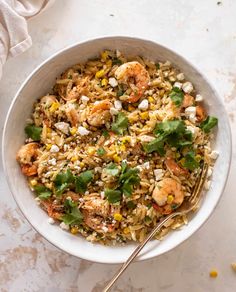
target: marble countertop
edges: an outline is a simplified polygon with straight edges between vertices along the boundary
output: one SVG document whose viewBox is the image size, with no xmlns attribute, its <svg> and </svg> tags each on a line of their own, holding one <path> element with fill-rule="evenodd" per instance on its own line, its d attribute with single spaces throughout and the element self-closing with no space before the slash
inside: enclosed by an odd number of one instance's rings
<svg viewBox="0 0 236 292">
<path fill-rule="evenodd" d="M 1 133 L 9 105 L 18 88 L 29 73 L 39 64 L 53 53 L 75 42 L 106 35 L 125 35 L 147 38 L 165 45 L 183 55 L 207 75 L 221 96 L 229 115 L 233 137 L 233 146 L 235 150 L 236 141 L 236 0 L 188 0 L 165 0 L 134 1 L 98 0 L 89 1 L 81 0 L 57 0 L 55 5 L 42 14 L 29 21 L 29 28 L 34 44 L 27 52 L 7 62 L 0 83 Z M 167 254 L 151 260 L 133 264 L 118 282 L 113 291 L 143 291 L 152 292 L 157 291 L 174 292 L 236 291 L 236 274 L 230 267 L 231 263 L 236 261 L 236 185 L 234 180 L 236 175 L 236 151 L 234 151 L 230 174 L 223 196 L 214 213 L 205 225 L 187 241 Z M 14 201 L 4 178 L 1 164 L 0 197 L 0 291 L 7 291 L 74 292 L 101 291 L 104 282 L 112 276 L 118 266 L 93 263 L 73 257 L 62 252 L 50 244 L 32 229 L 28 222 L 24 219 Z M 219 274 L 216 279 L 209 278 L 209 271 L 215 267 Z"/>
</svg>

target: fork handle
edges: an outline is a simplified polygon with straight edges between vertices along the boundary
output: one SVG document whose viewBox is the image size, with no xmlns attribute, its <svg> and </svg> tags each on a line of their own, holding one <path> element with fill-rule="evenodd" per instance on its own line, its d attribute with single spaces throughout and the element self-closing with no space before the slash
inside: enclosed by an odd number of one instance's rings
<svg viewBox="0 0 236 292">
<path fill-rule="evenodd" d="M 170 219 L 180 214 L 181 213 L 177 212 L 169 215 L 154 228 L 144 240 L 140 243 L 127 260 L 116 273 L 110 281 L 103 290 L 103 292 L 108 292 L 120 276 L 127 268 L 130 264 L 137 256 L 147 243 L 166 222 Z"/>
</svg>

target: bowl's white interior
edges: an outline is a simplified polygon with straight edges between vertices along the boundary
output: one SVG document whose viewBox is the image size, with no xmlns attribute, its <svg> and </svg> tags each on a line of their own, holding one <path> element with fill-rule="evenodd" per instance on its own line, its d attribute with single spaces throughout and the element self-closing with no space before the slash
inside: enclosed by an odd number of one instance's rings
<svg viewBox="0 0 236 292">
<path fill-rule="evenodd" d="M 205 97 L 205 102 L 210 114 L 213 114 L 219 118 L 219 126 L 214 147 L 221 153 L 216 163 L 214 169 L 211 188 L 208 192 L 200 209 L 193 217 L 187 226 L 178 231 L 173 232 L 166 237 L 162 242 L 154 241 L 150 242 L 142 253 L 139 259 L 147 259 L 164 253 L 170 250 L 185 240 L 199 228 L 206 220 L 214 209 L 222 193 L 227 177 L 230 162 L 231 152 L 231 141 L 230 130 L 226 113 L 223 106 L 215 92 L 203 76 L 190 64 L 184 59 L 173 52 L 153 42 L 133 38 L 121 37 L 111 37 L 107 38 L 98 39 L 79 44 L 64 50 L 49 59 L 33 72 L 23 85 L 17 94 L 10 108 L 5 126 L 3 144 L 3 155 L 4 167 L 11 190 L 20 208 L 33 227 L 54 245 L 71 254 L 88 260 L 105 263 L 120 263 L 126 260 L 134 248 L 135 244 L 129 244 L 124 246 L 110 247 L 89 243 L 84 238 L 71 235 L 70 233 L 64 231 L 57 226 L 48 224 L 47 218 L 47 214 L 39 208 L 34 199 L 34 197 L 29 189 L 25 180 L 15 159 L 17 151 L 24 140 L 24 127 L 26 118 L 29 117 L 32 111 L 32 105 L 37 98 L 49 92 L 53 85 L 56 77 L 68 67 L 76 63 L 83 62 L 97 55 L 104 49 L 118 49 L 126 54 L 145 56 L 152 60 L 168 60 L 181 69 L 199 92 Z"/>
</svg>

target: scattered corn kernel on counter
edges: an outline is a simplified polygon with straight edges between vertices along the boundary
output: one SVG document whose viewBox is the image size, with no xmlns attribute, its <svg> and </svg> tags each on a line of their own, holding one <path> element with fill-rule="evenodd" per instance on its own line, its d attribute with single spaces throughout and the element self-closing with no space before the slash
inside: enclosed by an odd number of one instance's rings
<svg viewBox="0 0 236 292">
<path fill-rule="evenodd" d="M 202 163 L 204 159 L 210 166 L 205 189 L 209 188 L 213 164 L 218 155 L 217 151 L 211 150 L 210 140 L 214 138 L 211 129 L 217 125 L 217 117 L 208 116 L 204 106 L 204 98 L 196 92 L 192 83 L 188 81 L 186 76 L 171 65 L 168 61 L 164 63 L 145 59 L 138 56 L 125 56 L 119 51 L 103 51 L 99 57 L 82 64 L 75 65 L 64 72 L 56 81 L 53 92 L 38 99 L 34 106 L 32 117 L 27 120 L 25 131 L 27 138 L 24 145 L 19 149 L 17 156 L 22 172 L 28 179 L 30 188 L 34 191 L 37 203 L 49 214 L 49 223 L 59 222 L 61 228 L 68 230 L 73 234 L 81 234 L 89 241 L 107 244 L 116 244 L 131 241 L 142 241 L 146 235 L 157 223 L 164 216 L 176 210 L 191 193 Z M 186 216 L 171 220 L 155 237 L 160 239 L 171 230 L 179 227 L 188 222 Z"/>
</svg>

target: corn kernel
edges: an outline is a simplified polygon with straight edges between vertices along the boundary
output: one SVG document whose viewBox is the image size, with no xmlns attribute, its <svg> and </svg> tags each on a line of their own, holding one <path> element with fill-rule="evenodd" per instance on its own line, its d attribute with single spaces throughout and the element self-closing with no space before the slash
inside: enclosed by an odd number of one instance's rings
<svg viewBox="0 0 236 292">
<path fill-rule="evenodd" d="M 71 162 L 74 162 L 78 160 L 78 156 L 74 156 L 71 158 Z"/>
<path fill-rule="evenodd" d="M 119 161 L 120 163 L 121 159 L 116 153 L 114 156 L 113 154 L 113 160 L 118 163 Z"/>
<path fill-rule="evenodd" d="M 130 229 L 127 227 L 126 227 L 123 229 L 123 233 L 126 234 L 130 233 Z"/>
<path fill-rule="evenodd" d="M 123 218 L 121 214 L 120 213 L 116 213 L 115 212 L 114 217 L 115 220 L 120 222 L 122 219 Z"/>
<path fill-rule="evenodd" d="M 131 105 L 128 105 L 128 111 L 134 111 L 135 109 L 136 108 Z"/>
<path fill-rule="evenodd" d="M 148 99 L 149 103 L 153 103 L 154 102 L 154 98 L 151 96 L 150 95 Z"/>
<path fill-rule="evenodd" d="M 104 61 L 106 61 L 108 57 L 108 50 L 107 52 L 106 50 L 102 52 L 101 55 L 101 59 Z"/>
<path fill-rule="evenodd" d="M 80 166 L 82 169 L 85 165 L 85 163 L 81 162 L 80 161 Z"/>
<path fill-rule="evenodd" d="M 120 148 L 121 151 L 126 151 L 126 146 L 125 145 L 121 145 Z"/>
<path fill-rule="evenodd" d="M 171 204 L 173 202 L 174 198 L 172 195 L 168 195 L 167 198 L 167 204 Z"/>
<path fill-rule="evenodd" d="M 210 271 L 210 277 L 215 278 L 218 276 L 218 272 L 214 269 Z"/>
<path fill-rule="evenodd" d="M 150 104 L 150 108 L 151 110 L 155 110 L 156 109 L 154 104 Z"/>
<path fill-rule="evenodd" d="M 96 72 L 95 77 L 99 79 L 100 78 L 104 76 L 105 72 L 102 68 L 101 70 Z"/>
<path fill-rule="evenodd" d="M 201 155 L 196 155 L 195 158 L 197 162 L 200 162 L 202 158 Z"/>
<path fill-rule="evenodd" d="M 131 138 L 129 137 L 126 137 L 122 138 L 122 143 L 125 144 L 130 142 L 131 140 Z"/>
<path fill-rule="evenodd" d="M 61 105 L 57 102 L 53 102 L 50 108 L 49 107 L 49 112 L 52 113 L 56 111 L 59 107 Z"/>
<path fill-rule="evenodd" d="M 52 144 L 47 144 L 46 146 L 46 150 L 50 150 L 52 146 Z"/>
<path fill-rule="evenodd" d="M 78 233 L 78 228 L 76 227 L 72 227 L 70 230 L 71 233 L 75 235 L 76 234 Z"/>
<path fill-rule="evenodd" d="M 77 128 L 76 127 L 72 127 L 70 130 L 71 135 L 75 135 L 77 132 Z"/>
<path fill-rule="evenodd" d="M 109 68 L 113 67 L 112 66 L 112 60 L 108 60 L 106 63 L 106 66 Z"/>
<path fill-rule="evenodd" d="M 52 128 L 47 128 L 47 133 L 50 134 L 52 130 L 50 129 Z"/>
<path fill-rule="evenodd" d="M 30 179 L 30 185 L 33 186 L 37 185 L 37 180 L 36 179 L 32 179 L 31 181 Z"/>
<path fill-rule="evenodd" d="M 88 147 L 87 152 L 89 156 L 90 154 L 90 156 L 94 154 L 95 154 L 96 150 L 96 148 L 94 147 Z"/>
<path fill-rule="evenodd" d="M 140 112 L 140 117 L 145 120 L 148 119 L 149 115 L 149 113 L 147 112 L 142 112 L 141 114 Z"/>
<path fill-rule="evenodd" d="M 109 81 L 105 78 L 103 78 L 101 82 L 102 87 L 103 86 L 107 86 L 108 82 Z"/>
</svg>

